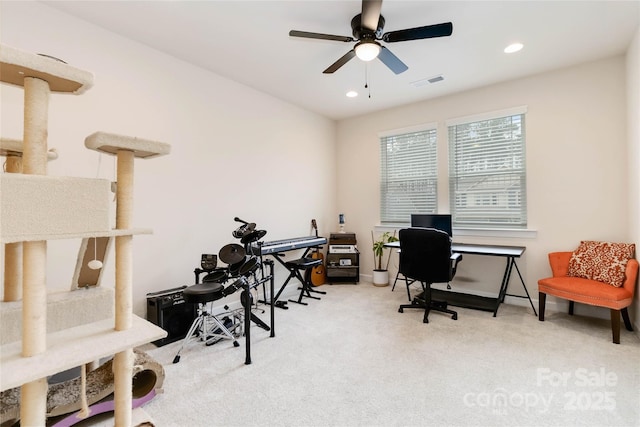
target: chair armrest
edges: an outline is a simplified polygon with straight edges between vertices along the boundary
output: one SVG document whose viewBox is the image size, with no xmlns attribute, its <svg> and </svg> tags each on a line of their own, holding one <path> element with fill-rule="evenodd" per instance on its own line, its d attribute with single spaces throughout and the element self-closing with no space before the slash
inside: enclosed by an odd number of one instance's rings
<svg viewBox="0 0 640 427">
<path fill-rule="evenodd" d="M 553 277 L 563 277 L 567 275 L 570 260 L 573 252 L 552 252 L 548 254 L 548 256 L 550 265 L 552 272 Z"/>
<path fill-rule="evenodd" d="M 461 253 L 452 253 L 450 257 L 450 262 L 451 262 L 450 266 L 451 272 L 450 277 L 454 277 L 456 273 L 457 267 L 457 265 L 462 259 L 463 258 Z"/>
<path fill-rule="evenodd" d="M 627 263 L 625 274 L 625 280 L 623 284 L 623 288 L 624 288 L 630 292 L 632 297 L 633 297 L 636 286 L 636 281 L 638 276 L 639 264 L 636 259 L 630 259 Z"/>
</svg>

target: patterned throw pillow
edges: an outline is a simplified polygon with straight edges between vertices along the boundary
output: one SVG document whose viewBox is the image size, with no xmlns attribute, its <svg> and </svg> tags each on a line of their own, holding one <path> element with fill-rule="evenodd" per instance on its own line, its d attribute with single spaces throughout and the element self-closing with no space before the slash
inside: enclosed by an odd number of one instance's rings
<svg viewBox="0 0 640 427">
<path fill-rule="evenodd" d="M 625 272 L 627 261 L 634 257 L 635 249 L 635 244 L 617 243 L 590 241 L 581 241 L 580 245 L 573 253 L 569 263 L 567 276 L 579 277 L 602 282 L 618 287 L 623 285 L 625 278 Z"/>
</svg>

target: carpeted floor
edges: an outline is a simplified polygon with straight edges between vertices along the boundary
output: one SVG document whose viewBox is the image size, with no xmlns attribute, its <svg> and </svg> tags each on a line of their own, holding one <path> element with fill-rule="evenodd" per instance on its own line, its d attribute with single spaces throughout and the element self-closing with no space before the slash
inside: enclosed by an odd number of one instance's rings
<svg viewBox="0 0 640 427">
<path fill-rule="evenodd" d="M 143 408 L 158 426 L 432 426 L 569 426 L 640 426 L 640 340 L 636 334 L 622 329 L 620 346 L 612 344 L 609 321 L 547 311 L 545 322 L 539 322 L 530 308 L 503 304 L 495 318 L 488 312 L 458 309 L 458 321 L 438 312 L 431 312 L 429 324 L 422 324 L 423 310 L 407 310 L 400 315 L 397 305 L 407 302 L 404 286 L 392 293 L 390 287 L 375 287 L 367 283 L 355 285 L 325 285 L 319 288 L 328 292 L 320 301 L 308 300 L 308 307 L 289 303 L 290 310 L 276 310 L 276 337 L 253 325 L 251 331 L 252 364 L 245 365 L 245 342 L 237 349 L 227 340 L 208 347 L 199 342 L 193 342 L 183 352 L 178 365 L 171 362 L 182 342 L 149 349 L 148 353 L 165 367 L 164 392 Z M 268 322 L 268 313 L 259 316 Z"/>
</svg>

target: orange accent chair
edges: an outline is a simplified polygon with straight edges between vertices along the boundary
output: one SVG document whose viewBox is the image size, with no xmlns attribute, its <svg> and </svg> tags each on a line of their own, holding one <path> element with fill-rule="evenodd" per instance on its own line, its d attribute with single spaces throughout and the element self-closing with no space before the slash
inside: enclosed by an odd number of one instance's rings
<svg viewBox="0 0 640 427">
<path fill-rule="evenodd" d="M 553 277 L 538 280 L 539 300 L 539 320 L 544 321 L 546 294 L 569 300 L 569 314 L 573 316 L 574 302 L 609 308 L 611 320 L 613 343 L 620 344 L 620 316 L 622 315 L 627 330 L 634 331 L 626 308 L 632 303 L 639 266 L 637 259 L 629 259 L 626 266 L 624 284 L 620 287 L 615 287 L 606 283 L 583 278 L 568 276 L 569 263 L 573 252 L 553 252 L 548 255 Z"/>
</svg>

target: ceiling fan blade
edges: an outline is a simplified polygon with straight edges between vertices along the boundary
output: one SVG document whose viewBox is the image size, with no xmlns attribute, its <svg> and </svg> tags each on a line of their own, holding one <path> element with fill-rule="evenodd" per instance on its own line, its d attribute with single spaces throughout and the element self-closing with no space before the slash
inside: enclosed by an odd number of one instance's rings
<svg viewBox="0 0 640 427">
<path fill-rule="evenodd" d="M 324 69 L 323 73 L 328 74 L 334 73 L 336 71 L 340 68 L 355 56 L 355 50 L 352 49 L 325 70 Z"/>
<path fill-rule="evenodd" d="M 291 30 L 288 35 L 294 37 L 299 37 L 317 39 L 329 40 L 347 42 L 357 41 L 351 37 L 345 36 L 333 35 L 317 33 L 301 31 Z"/>
<path fill-rule="evenodd" d="M 382 0 L 362 0 L 361 26 L 367 29 L 375 32 L 378 27 L 378 24 L 381 12 Z"/>
<path fill-rule="evenodd" d="M 413 40 L 431 38 L 449 36 L 452 34 L 453 27 L 451 22 L 444 23 L 420 27 L 389 32 L 384 34 L 381 39 L 386 42 L 396 42 Z"/>
<path fill-rule="evenodd" d="M 392 71 L 396 74 L 400 74 L 408 69 L 408 66 L 405 64 L 388 49 L 383 46 L 378 56 L 381 62 L 382 62 Z"/>
</svg>

